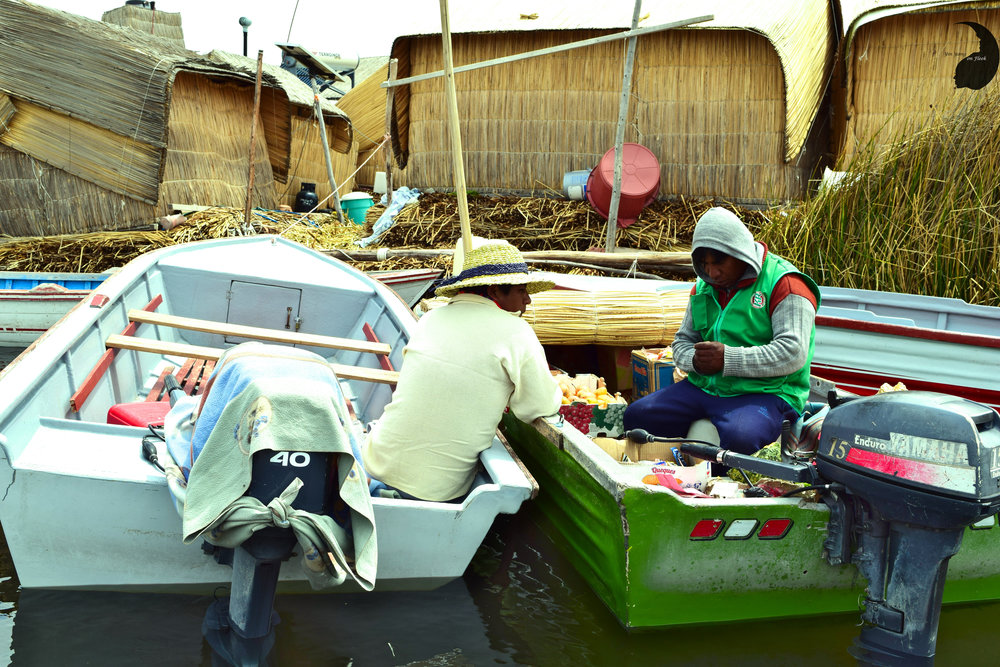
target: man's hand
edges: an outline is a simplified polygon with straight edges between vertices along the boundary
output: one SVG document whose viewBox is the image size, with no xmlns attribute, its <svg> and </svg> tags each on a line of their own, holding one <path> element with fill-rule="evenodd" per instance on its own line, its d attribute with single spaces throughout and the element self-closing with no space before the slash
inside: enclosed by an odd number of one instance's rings
<svg viewBox="0 0 1000 667">
<path fill-rule="evenodd" d="M 724 344 L 712 341 L 704 341 L 695 343 L 694 347 L 695 351 L 693 359 L 693 364 L 696 371 L 703 375 L 708 375 L 721 373 L 724 367 Z"/>
</svg>

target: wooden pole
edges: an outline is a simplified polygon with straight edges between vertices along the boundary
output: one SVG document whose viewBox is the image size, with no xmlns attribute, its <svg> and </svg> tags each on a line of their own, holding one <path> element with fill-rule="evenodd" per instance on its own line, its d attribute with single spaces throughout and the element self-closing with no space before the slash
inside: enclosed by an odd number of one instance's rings
<svg viewBox="0 0 1000 667">
<path fill-rule="evenodd" d="M 386 189 L 386 206 L 391 205 L 393 189 L 392 182 L 392 162 L 393 156 L 391 138 L 391 121 L 394 104 L 395 90 L 395 86 L 390 85 L 387 90 L 385 122 L 385 167 Z M 390 84 L 395 80 L 397 71 L 397 59 L 390 59 L 388 66 L 388 75 L 387 79 Z"/>
<path fill-rule="evenodd" d="M 615 142 L 615 149 L 614 172 L 612 194 L 609 206 L 605 250 L 609 253 L 614 252 L 616 243 L 616 234 L 621 191 L 623 148 L 623 144 L 630 96 L 636 46 L 636 37 L 628 37 L 623 80 Z M 634 11 L 630 30 L 636 30 L 641 10 L 642 0 L 635 0 Z"/>
<path fill-rule="evenodd" d="M 714 16 L 710 14 L 694 18 L 623 32 L 522 53 L 460 66 L 453 69 L 454 73 L 459 73 L 518 61 L 565 51 L 639 36 L 713 20 Z M 382 83 L 380 87 L 400 86 L 444 76 L 443 69 L 424 74 L 398 79 L 394 82 L 386 81 Z"/>
<path fill-rule="evenodd" d="M 460 218 L 463 251 L 466 256 L 472 250 L 471 235 L 462 150 L 452 57 L 452 49 L 447 0 L 440 0 L 445 86 L 453 160 L 454 182 Z"/>
<path fill-rule="evenodd" d="M 666 252 L 631 250 L 625 250 L 614 253 L 578 251 L 549 250 L 551 251 L 526 251 L 522 253 L 526 262 L 560 262 L 588 264 L 600 267 L 609 267 L 628 270 L 634 263 L 639 270 L 662 270 L 689 275 L 693 275 L 690 252 Z M 434 259 L 453 256 L 455 251 L 450 249 L 398 249 L 384 248 L 379 250 L 356 249 L 345 250 L 337 249 L 325 249 L 321 252 L 331 256 L 357 262 L 383 261 L 388 258 Z"/>
<path fill-rule="evenodd" d="M 256 138 L 259 115 L 259 109 L 262 78 L 262 66 L 263 50 L 258 51 L 256 79 L 249 150 L 249 160 L 248 183 L 244 217 L 244 222 L 247 227 L 251 224 L 251 210 L 255 176 L 256 148 Z"/>
<path fill-rule="evenodd" d="M 319 124 L 320 136 L 325 158 L 328 178 L 332 191 L 336 213 L 341 224 L 346 224 L 341 205 L 337 184 L 334 176 L 323 114 L 320 101 L 319 90 L 314 76 L 310 75 L 310 79 L 314 97 L 314 110 Z"/>
</svg>

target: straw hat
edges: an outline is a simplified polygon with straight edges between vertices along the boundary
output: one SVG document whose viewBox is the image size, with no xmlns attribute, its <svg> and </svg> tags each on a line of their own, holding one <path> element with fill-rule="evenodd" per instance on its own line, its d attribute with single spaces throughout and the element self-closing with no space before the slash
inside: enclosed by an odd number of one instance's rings
<svg viewBox="0 0 1000 667">
<path fill-rule="evenodd" d="M 464 258 L 462 271 L 449 279 L 442 281 L 436 291 L 437 296 L 452 297 L 465 287 L 496 285 L 526 285 L 529 294 L 551 289 L 555 284 L 551 281 L 532 277 L 520 252 L 508 242 L 503 240 L 490 240 L 474 246 Z"/>
</svg>

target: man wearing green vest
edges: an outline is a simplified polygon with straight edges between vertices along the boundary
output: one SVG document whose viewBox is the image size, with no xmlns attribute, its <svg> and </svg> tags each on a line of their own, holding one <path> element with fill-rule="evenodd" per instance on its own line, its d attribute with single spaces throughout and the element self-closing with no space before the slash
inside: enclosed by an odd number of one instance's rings
<svg viewBox="0 0 1000 667">
<path fill-rule="evenodd" d="M 671 347 L 675 366 L 688 374 L 684 380 L 665 387 L 630 404 L 624 414 L 624 430 L 640 428 L 660 437 L 684 437 L 693 421 L 708 418 L 719 432 L 721 447 L 749 455 L 779 438 L 782 421 L 795 419 L 803 410 L 809 391 L 809 371 L 814 348 L 815 316 L 820 299 L 817 283 L 756 240 L 734 212 L 715 206 L 699 217 L 692 239 L 692 261 L 697 278 L 682 322 Z"/>
</svg>

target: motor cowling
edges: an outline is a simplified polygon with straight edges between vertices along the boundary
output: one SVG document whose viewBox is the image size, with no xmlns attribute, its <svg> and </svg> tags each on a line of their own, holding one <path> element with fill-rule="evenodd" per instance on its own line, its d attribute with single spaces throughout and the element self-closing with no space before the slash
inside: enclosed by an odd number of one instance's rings
<svg viewBox="0 0 1000 667">
<path fill-rule="evenodd" d="M 822 498 L 832 509 L 824 548 L 831 563 L 853 562 L 867 581 L 863 628 L 850 651 L 863 665 L 898 666 L 933 665 L 941 603 L 949 559 L 958 552 L 966 527 L 996 512 L 1000 504 L 1000 416 L 989 407 L 961 398 L 931 392 L 905 391 L 852 399 L 831 409 L 825 418 L 815 461 L 820 479 L 832 484 Z"/>
<path fill-rule="evenodd" d="M 996 512 L 1000 504 L 1000 414 L 988 407 L 963 398 L 925 391 L 904 391 L 883 393 L 846 402 L 831 410 L 826 416 L 816 457 L 817 471 L 821 478 L 842 483 L 853 494 L 863 498 L 878 509 L 883 518 L 938 528 L 963 527 Z"/>
</svg>

